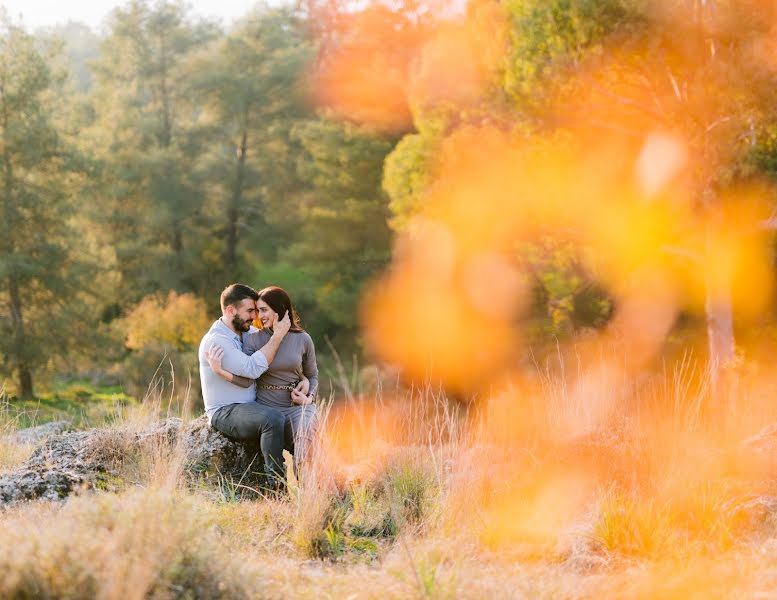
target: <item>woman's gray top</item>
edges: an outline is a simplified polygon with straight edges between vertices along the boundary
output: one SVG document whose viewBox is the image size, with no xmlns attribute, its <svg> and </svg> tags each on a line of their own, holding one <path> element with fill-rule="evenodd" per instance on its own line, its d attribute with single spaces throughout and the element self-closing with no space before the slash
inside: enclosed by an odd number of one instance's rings
<svg viewBox="0 0 777 600">
<path fill-rule="evenodd" d="M 256 400 L 261 404 L 272 406 L 287 407 L 292 405 L 291 398 L 291 393 L 289 389 L 268 389 L 262 386 L 288 386 L 296 384 L 303 374 L 310 380 L 310 393 L 316 394 L 318 386 L 318 372 L 313 341 L 307 332 L 294 332 L 290 331 L 283 339 L 274 358 L 269 367 L 256 381 Z M 269 341 L 271 334 L 270 330 L 264 329 L 243 334 L 243 351 L 250 355 L 260 349 Z"/>
</svg>

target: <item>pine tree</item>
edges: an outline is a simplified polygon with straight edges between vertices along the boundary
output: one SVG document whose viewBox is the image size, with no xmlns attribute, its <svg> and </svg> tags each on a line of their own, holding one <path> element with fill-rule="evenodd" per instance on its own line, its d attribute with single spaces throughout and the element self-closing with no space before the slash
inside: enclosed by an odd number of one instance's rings
<svg viewBox="0 0 777 600">
<path fill-rule="evenodd" d="M 79 247 L 80 236 L 74 225 L 74 196 L 79 184 L 80 159 L 51 117 L 63 109 L 57 98 L 63 78 L 49 68 L 56 48 L 41 50 L 35 39 L 4 17 L 0 22 L 0 175 L 2 189 L 0 200 L 0 305 L 3 314 L 0 351 L 4 364 L 16 373 L 18 395 L 25 398 L 32 397 L 34 373 L 55 355 L 66 351 L 77 342 L 66 333 L 83 325 L 88 316 L 83 301 L 88 292 L 83 285 L 89 272 L 88 263 Z"/>
</svg>

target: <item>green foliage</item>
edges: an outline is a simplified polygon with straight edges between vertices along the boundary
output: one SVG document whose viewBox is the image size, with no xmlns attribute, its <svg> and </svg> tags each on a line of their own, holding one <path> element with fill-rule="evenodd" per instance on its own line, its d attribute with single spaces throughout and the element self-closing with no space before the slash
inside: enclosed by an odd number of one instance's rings
<svg viewBox="0 0 777 600">
<path fill-rule="evenodd" d="M 322 529 L 318 533 L 311 541 L 311 553 L 314 558 L 327 559 L 335 561 L 343 555 L 347 547 L 346 537 L 343 528 L 348 509 L 347 504 L 340 503 L 337 499 L 333 499 L 324 516 Z"/>
<path fill-rule="evenodd" d="M 143 396 L 151 378 L 151 389 L 172 391 L 173 379 L 158 372 L 176 372 L 178 391 L 185 391 L 189 373 L 197 378 L 192 339 L 206 329 L 199 305 L 195 319 L 185 305 L 186 340 L 145 333 L 126 348 L 128 320 L 142 321 L 151 329 L 170 326 L 170 314 L 157 321 L 143 299 L 172 291 L 204 299 L 209 319 L 218 311 L 217 296 L 224 286 L 238 279 L 258 287 L 275 282 L 288 289 L 320 347 L 326 334 L 346 352 L 358 347 L 358 297 L 365 282 L 389 261 L 388 202 L 380 187 L 384 159 L 395 141 L 315 114 L 305 102 L 304 81 L 314 55 L 306 19 L 290 9 L 257 9 L 225 33 L 211 22 L 196 20 L 184 2 L 133 0 L 112 12 L 105 36 L 72 24 L 32 37 L 6 22 L 2 39 L 10 88 L 6 87 L 8 128 L 4 129 L 6 199 L 0 229 L 0 375 L 16 374 L 15 395 L 32 395 L 32 374 L 119 372 L 130 393 Z M 64 54 L 58 56 L 49 42 L 59 35 Z"/>
<path fill-rule="evenodd" d="M 14 427 L 20 429 L 58 420 L 70 420 L 74 428 L 82 428 L 110 424 L 120 417 L 124 409 L 136 404 L 137 400 L 128 394 L 119 386 L 93 386 L 90 382 L 75 380 L 55 385 L 49 390 L 38 394 L 33 400 L 16 400 L 8 406 L 7 417 L 13 417 Z"/>
<path fill-rule="evenodd" d="M 437 160 L 447 138 L 463 127 L 492 127 L 520 140 L 542 130 L 560 137 L 567 122 L 625 124 L 647 88 L 662 112 L 648 117 L 650 126 L 673 130 L 694 141 L 703 169 L 692 175 L 701 187 L 722 186 L 739 177 L 776 171 L 772 102 L 773 72 L 752 58 L 753 40 L 773 22 L 768 7 L 728 2 L 724 27 L 703 32 L 717 43 L 714 60 L 699 61 L 695 37 L 680 34 L 694 24 L 686 4 L 669 7 L 657 17 L 639 0 L 476 0 L 468 5 L 464 24 L 477 32 L 462 35 L 476 50 L 477 90 L 457 95 L 433 89 L 436 61 L 429 18 L 411 6 L 377 9 L 365 30 L 294 10 L 258 8 L 225 32 L 214 23 L 196 19 L 183 1 L 132 0 L 113 12 L 102 36 L 73 23 L 33 37 L 5 20 L 2 29 L 2 132 L 0 223 L 0 375 L 16 377 L 16 395 L 31 396 L 33 376 L 120 368 L 130 393 L 141 396 L 161 363 L 166 374 L 151 385 L 170 391 L 172 370 L 179 378 L 176 394 L 185 392 L 189 373 L 197 380 L 192 337 L 204 321 L 191 319 L 186 343 L 155 338 L 127 352 L 124 333 L 115 323 L 151 294 L 190 293 L 205 302 L 208 319 L 216 316 L 218 291 L 236 279 L 257 286 L 280 284 L 288 289 L 320 349 L 326 336 L 346 355 L 359 348 L 358 307 L 364 285 L 389 263 L 393 230 L 401 231 L 435 191 Z M 409 94 L 397 104 L 410 109 L 416 130 L 400 139 L 338 120 L 307 105 L 309 71 L 319 57 L 310 30 L 320 32 L 322 45 L 364 43 L 384 64 L 401 64 Z M 613 306 L 593 274 L 580 268 L 583 249 L 551 234 L 512 257 L 528 265 L 536 293 L 530 327 L 542 340 L 606 322 Z M 577 77 L 594 72 L 603 91 L 591 104 Z M 385 49 L 376 44 L 372 31 L 381 31 L 388 17 L 398 28 Z M 694 118 L 700 104 L 710 101 L 708 123 Z M 581 114 L 580 106 L 602 106 L 601 115 Z M 673 82 L 688 93 L 677 95 Z"/>
<path fill-rule="evenodd" d="M 417 99 L 414 116 L 418 132 L 402 138 L 385 161 L 383 186 L 390 199 L 391 225 L 401 231 L 412 216 L 424 213 L 426 199 L 437 185 L 436 160 L 444 145 L 446 138 L 469 124 L 480 128 L 484 121 L 513 132 L 516 137 L 529 139 L 532 132 L 542 125 L 540 115 L 552 98 L 560 94 L 559 83 L 587 57 L 601 52 L 603 42 L 612 32 L 638 28 L 642 16 L 630 3 L 619 0 L 596 2 L 589 0 L 559 0 L 548 3 L 529 0 L 508 0 L 500 4 L 502 18 L 506 19 L 507 49 L 504 53 L 497 89 L 483 93 L 476 111 L 467 105 L 454 106 Z M 543 239 L 525 243 L 517 252 L 517 259 L 533 278 L 534 304 L 529 325 L 530 337 L 537 342 L 569 333 L 581 326 L 601 326 L 609 317 L 612 303 L 596 283 L 594 276 L 581 268 L 583 249 L 556 237 L 549 231 Z M 481 2 L 472 5 L 469 17 L 478 21 L 478 26 L 500 39 L 492 24 L 484 23 L 481 13 L 488 10 Z M 488 20 L 498 23 L 491 14 Z"/>
<path fill-rule="evenodd" d="M 269 198 L 286 196 L 299 186 L 295 173 L 294 157 L 297 149 L 290 139 L 290 131 L 296 120 L 309 116 L 300 99 L 298 80 L 311 55 L 308 42 L 304 38 L 302 24 L 289 10 L 280 9 L 257 12 L 244 20 L 227 35 L 219 39 L 196 58 L 191 69 L 193 90 L 206 110 L 203 124 L 211 141 L 201 158 L 201 168 L 212 187 L 204 209 L 204 224 L 209 232 L 208 249 L 215 256 L 209 268 L 229 282 L 253 275 L 253 263 L 258 260 L 274 260 L 286 231 L 280 218 L 280 231 L 270 226 L 265 207 Z M 203 292 L 218 293 L 219 289 L 201 285 Z"/>
<path fill-rule="evenodd" d="M 319 555 L 322 557 L 327 557 L 335 560 L 342 555 L 345 548 L 345 540 L 341 530 L 335 527 L 334 523 L 330 523 L 324 531 L 324 538 L 326 542 L 325 550 Z"/>
<path fill-rule="evenodd" d="M 594 276 L 586 272 L 581 263 L 582 249 L 576 244 L 548 235 L 538 242 L 524 244 L 518 251 L 519 260 L 533 278 L 534 300 L 531 332 L 537 343 L 550 336 L 563 337 L 582 327 L 600 327 L 608 320 L 612 310 L 612 302 L 603 290 L 596 285 Z"/>
<path fill-rule="evenodd" d="M 431 185 L 434 166 L 432 160 L 436 146 L 435 140 L 422 134 L 411 134 L 404 137 L 399 141 L 392 152 L 386 157 L 383 179 L 383 188 L 391 200 L 389 206 L 394 217 L 391 222 L 394 229 L 402 229 L 410 215 L 419 213 L 422 207 L 423 195 Z"/>
<path fill-rule="evenodd" d="M 350 541 L 349 544 L 350 549 L 359 554 L 363 555 L 369 560 L 377 558 L 379 551 L 379 547 L 376 542 L 368 538 L 357 538 Z"/>
<path fill-rule="evenodd" d="M 636 21 L 638 16 L 629 7 L 630 3 L 623 0 L 505 0 L 505 7 L 511 21 L 510 34 L 510 50 L 508 54 L 504 85 L 506 92 L 519 101 L 524 109 L 540 106 L 546 100 L 543 89 L 558 72 L 579 65 L 586 53 L 601 51 L 601 43 L 607 36 L 626 24 Z"/>
<path fill-rule="evenodd" d="M 346 344 L 355 338 L 359 298 L 364 283 L 388 263 L 391 237 L 387 223 L 388 203 L 380 187 L 383 161 L 392 147 L 392 141 L 352 125 L 322 119 L 297 122 L 290 135 L 302 148 L 297 160 L 297 175 L 306 187 L 291 198 L 287 198 L 283 210 L 275 200 L 266 202 L 267 219 L 272 223 L 291 222 L 296 235 L 290 236 L 288 245 L 279 251 L 283 263 L 300 265 L 312 290 L 317 311 L 312 314 L 303 315 L 309 323 L 315 323 L 337 341 Z"/>
<path fill-rule="evenodd" d="M 46 31 L 46 37 L 61 38 L 63 46 L 63 58 L 69 72 L 72 85 L 76 93 L 86 93 L 91 89 L 94 79 L 89 65 L 91 61 L 99 58 L 99 46 L 100 40 L 97 34 L 87 26 L 81 23 L 71 21 L 66 24 L 57 26 Z"/>
<path fill-rule="evenodd" d="M 39 48 L 36 40 L 3 17 L 0 27 L 0 161 L 2 165 L 0 211 L 0 305 L 3 315 L 0 325 L 0 371 L 16 373 L 19 396 L 31 397 L 33 392 L 33 374 L 42 371 L 51 355 L 51 316 L 57 316 L 57 351 L 64 354 L 78 345 L 78 333 L 84 333 L 84 341 L 90 339 L 88 323 L 91 317 L 86 301 L 88 297 L 87 278 L 91 276 L 93 264 L 88 258 L 73 216 L 77 208 L 76 197 L 81 159 L 54 117 L 63 106 L 57 99 L 63 78 L 49 67 L 58 48 Z"/>
<path fill-rule="evenodd" d="M 239 502 L 248 493 L 249 497 L 254 498 L 260 495 L 259 490 L 243 483 L 248 475 L 248 471 L 245 471 L 237 481 L 232 473 L 223 474 L 218 471 L 218 486 L 220 493 L 220 499 L 227 504 L 234 504 Z"/>
<path fill-rule="evenodd" d="M 399 527 L 421 523 L 424 518 L 428 516 L 429 508 L 433 503 L 438 491 L 438 484 L 433 473 L 426 462 L 419 460 L 411 454 L 397 457 L 389 466 L 386 472 L 386 490 L 391 506 L 391 515 Z"/>
<path fill-rule="evenodd" d="M 441 485 L 434 475 L 428 456 L 417 448 L 403 448 L 367 480 L 353 483 L 339 494 L 326 495 L 323 490 L 311 490 L 315 497 L 301 499 L 300 508 L 306 512 L 306 518 L 317 517 L 304 529 L 304 538 L 298 531 L 299 543 L 312 558 L 336 560 L 350 556 L 369 561 L 379 557 L 383 548 L 395 541 L 401 532 L 417 532 L 425 528 L 436 515 L 435 508 L 441 497 Z M 322 507 L 319 513 L 315 512 L 314 505 Z"/>
<path fill-rule="evenodd" d="M 749 148 L 743 166 L 743 175 L 748 176 L 755 174 L 759 174 L 764 175 L 773 181 L 777 179 L 777 128 L 773 125 L 764 127 L 756 134 L 755 130 L 752 133 L 754 143 Z"/>
<path fill-rule="evenodd" d="M 385 163 L 384 188 L 391 199 L 392 225 L 401 230 L 411 216 L 424 213 L 436 187 L 446 184 L 437 180 L 435 159 L 458 128 L 492 128 L 529 144 L 537 137 L 553 140 L 577 133 L 587 143 L 602 132 L 636 148 L 650 131 L 672 131 L 688 142 L 693 164 L 686 172 L 698 218 L 724 219 L 717 191 L 756 171 L 768 173 L 775 167 L 769 127 L 776 117 L 773 109 L 774 77 L 752 53 L 753 45 L 768 37 L 767 29 L 774 18 L 773 8 L 749 3 L 714 3 L 714 10 L 699 3 L 647 3 L 629 0 L 505 0 L 499 4 L 506 18 L 507 42 L 502 63 L 500 89 L 481 96 L 478 109 L 428 93 L 428 98 L 414 97 L 414 122 L 418 131 L 403 137 Z M 580 269 L 584 247 L 565 244 L 568 237 L 547 233 L 544 239 L 531 241 L 530 257 L 519 256 L 528 267 L 535 283 L 535 304 L 528 327 L 537 341 L 568 333 L 581 326 L 602 327 L 612 310 L 612 303 L 592 272 Z M 486 9 L 483 2 L 472 3 L 468 17 Z"/>
<path fill-rule="evenodd" d="M 95 62 L 96 84 L 92 99 L 96 120 L 93 135 L 103 143 L 99 158 L 103 160 L 106 191 L 99 195 L 99 219 L 103 222 L 113 249 L 124 298 L 136 300 L 149 293 L 174 289 L 183 291 L 196 289 L 196 282 L 191 276 L 191 269 L 197 262 L 193 225 L 203 202 L 202 184 L 191 167 L 205 141 L 198 126 L 199 107 L 193 104 L 189 64 L 193 54 L 219 32 L 212 24 L 192 21 L 182 3 L 164 2 L 153 5 L 141 0 L 136 0 L 113 12 L 110 34 L 102 41 L 99 60 Z"/>
<path fill-rule="evenodd" d="M 347 525 L 351 534 L 359 539 L 363 538 L 386 539 L 394 539 L 400 530 L 393 511 L 390 499 L 386 492 L 386 485 L 379 489 L 366 485 L 358 485 L 349 490 L 349 498 L 351 511 L 347 519 Z"/>
</svg>

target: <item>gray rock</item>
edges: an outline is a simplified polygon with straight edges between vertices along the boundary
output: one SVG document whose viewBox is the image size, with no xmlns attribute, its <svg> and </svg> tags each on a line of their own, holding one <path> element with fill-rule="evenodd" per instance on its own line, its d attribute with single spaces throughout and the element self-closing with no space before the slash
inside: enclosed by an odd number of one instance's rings
<svg viewBox="0 0 777 600">
<path fill-rule="evenodd" d="M 777 423 L 773 423 L 761 429 L 758 433 L 743 440 L 729 452 L 729 458 L 730 467 L 739 477 L 755 481 L 767 481 L 773 479 L 773 475 L 777 469 Z"/>
<path fill-rule="evenodd" d="M 777 515 L 777 497 L 770 495 L 758 495 L 739 501 L 735 501 L 726 507 L 730 512 L 731 519 L 738 529 L 747 532 L 758 532 L 767 529 L 773 531 L 775 515 Z"/>
<path fill-rule="evenodd" d="M 0 505 L 33 499 L 41 499 L 56 500 L 65 497 L 88 481 L 90 476 L 104 470 L 99 465 L 93 464 L 88 455 L 89 442 L 93 437 L 93 432 L 73 432 L 51 437 L 40 447 L 36 449 L 28 460 L 15 470 L 0 477 Z"/>
<path fill-rule="evenodd" d="M 35 445 L 54 435 L 62 433 L 69 430 L 72 424 L 71 421 L 63 420 L 46 423 L 35 427 L 33 427 L 19 430 L 9 436 L 12 442 L 21 445 Z"/>
<path fill-rule="evenodd" d="M 766 455 L 773 455 L 777 453 L 777 423 L 773 423 L 763 428 L 756 434 L 741 441 L 739 445 L 740 449 L 746 451 L 757 454 Z"/>
<path fill-rule="evenodd" d="M 166 419 L 140 432 L 119 428 L 71 432 L 50 437 L 17 469 L 0 476 L 0 506 L 31 500 L 60 500 L 74 493 L 85 490 L 110 487 L 105 484 L 121 474 L 117 466 L 129 456 L 138 455 L 145 449 L 167 447 L 171 450 L 180 449 L 183 455 L 185 473 L 190 481 L 222 484 L 228 477 L 247 485 L 257 484 L 262 467 L 258 446 L 249 446 L 234 442 L 210 427 L 204 416 L 186 424 L 175 418 Z"/>
<path fill-rule="evenodd" d="M 186 457 L 186 470 L 190 475 L 199 477 L 212 478 L 235 477 L 239 479 L 245 475 L 244 482 L 250 481 L 255 482 L 263 466 L 262 458 L 258 444 L 253 445 L 234 442 L 208 425 L 207 418 L 203 416 L 191 422 L 184 432 L 182 441 Z"/>
</svg>

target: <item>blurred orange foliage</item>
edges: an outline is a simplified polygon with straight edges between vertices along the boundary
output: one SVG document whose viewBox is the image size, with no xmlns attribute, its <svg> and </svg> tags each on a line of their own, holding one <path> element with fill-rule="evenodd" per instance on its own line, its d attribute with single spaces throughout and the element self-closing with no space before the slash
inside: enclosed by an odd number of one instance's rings
<svg viewBox="0 0 777 600">
<path fill-rule="evenodd" d="M 132 350 L 141 350 L 152 344 L 168 345 L 180 351 L 190 350 L 196 348 L 202 336 L 202 332 L 207 330 L 210 324 L 205 302 L 192 294 L 179 294 L 172 291 L 165 297 L 155 296 L 147 296 L 122 319 L 122 327 L 126 337 L 126 347 Z"/>
</svg>

